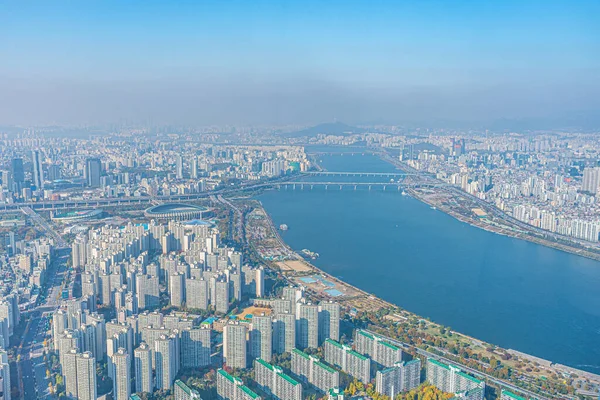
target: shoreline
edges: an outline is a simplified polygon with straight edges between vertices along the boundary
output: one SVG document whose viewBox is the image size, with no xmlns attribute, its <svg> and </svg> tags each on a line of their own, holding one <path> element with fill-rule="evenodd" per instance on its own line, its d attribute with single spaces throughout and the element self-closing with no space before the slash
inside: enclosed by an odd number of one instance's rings
<svg viewBox="0 0 600 400">
<path fill-rule="evenodd" d="M 529 226 L 525 228 L 530 230 L 528 232 L 517 227 L 520 232 L 515 232 L 514 228 L 509 228 L 510 221 L 502 220 L 508 225 L 504 228 L 490 224 L 486 224 L 475 218 L 461 214 L 447 207 L 441 203 L 437 203 L 427 199 L 425 195 L 412 188 L 407 188 L 406 191 L 409 195 L 422 202 L 441 211 L 450 216 L 460 221 L 489 232 L 522 240 L 540 245 L 567 253 L 586 258 L 596 261 L 600 261 L 600 253 L 577 247 L 569 243 L 562 243 L 552 240 L 541 238 L 531 232 L 537 227 Z M 374 153 L 383 161 L 401 169 L 405 171 L 409 170 L 419 174 L 423 173 L 401 162 L 391 158 L 387 159 L 380 153 Z M 485 202 L 485 207 L 478 203 L 478 207 L 490 209 L 494 212 L 503 214 L 508 218 L 513 218 L 492 204 Z M 470 200 L 471 195 L 461 190 L 460 195 Z M 448 194 L 447 190 L 442 192 Z M 553 234 L 549 231 L 548 234 Z M 565 240 L 570 240 L 566 237 Z"/>
<path fill-rule="evenodd" d="M 512 231 L 488 224 L 480 223 L 476 220 L 457 213 L 438 203 L 429 200 L 424 196 L 413 189 L 406 189 L 406 193 L 417 200 L 438 210 L 459 221 L 488 232 L 516 239 L 525 241 L 567 253 L 596 261 L 600 261 L 600 254 L 593 253 L 582 251 L 570 246 L 539 238 L 526 233 L 518 234 Z"/>
<path fill-rule="evenodd" d="M 311 297 L 316 300 L 329 300 L 339 302 L 344 308 L 349 308 L 358 301 L 364 300 L 372 307 L 366 308 L 352 307 L 358 311 L 372 312 L 382 308 L 387 308 L 394 311 L 391 317 L 396 317 L 400 320 L 412 317 L 423 320 L 435 329 L 442 327 L 439 323 L 426 317 L 421 316 L 355 286 L 325 271 L 309 261 L 293 249 L 282 239 L 270 215 L 259 200 L 255 200 L 269 221 L 270 226 L 278 240 L 296 259 L 292 261 L 299 261 L 307 267 L 308 271 L 283 270 L 276 262 L 269 263 L 269 268 L 278 272 L 290 283 L 303 286 Z M 452 330 L 452 333 L 480 347 L 492 347 L 503 349 L 517 360 L 522 360 L 533 364 L 537 363 L 550 373 L 565 374 L 576 374 L 600 384 L 600 374 L 557 363 L 520 351 L 509 348 L 503 348 L 460 332 Z M 309 289 L 300 278 L 307 277 L 317 274 L 338 285 L 356 293 L 350 297 L 345 295 L 336 297 Z"/>
<path fill-rule="evenodd" d="M 281 263 L 287 267 L 284 262 L 268 262 L 270 268 L 275 271 L 288 282 L 305 287 L 309 295 L 315 300 L 329 300 L 338 302 L 347 310 L 355 310 L 369 313 L 383 308 L 388 309 L 392 312 L 391 317 L 398 318 L 397 322 L 412 317 L 426 321 L 427 330 L 436 329 L 442 326 L 435 321 L 429 320 L 402 308 L 397 305 L 344 281 L 342 277 L 333 276 L 317 266 L 290 247 L 283 239 L 272 218 L 260 201 L 255 199 L 262 211 L 269 221 L 269 225 L 279 244 L 284 247 L 289 254 L 293 256 L 292 260 L 303 264 L 307 269 L 282 268 Z M 458 220 L 493 233 L 520 239 L 577 255 L 596 260 L 597 258 L 578 253 L 572 249 L 568 250 L 561 247 L 560 243 L 545 242 L 529 235 L 524 231 L 520 233 L 493 225 L 494 221 L 488 223 L 469 217 L 449 208 L 442 202 L 436 202 L 434 198 L 428 198 L 427 194 L 407 188 L 406 193 L 429 206 L 434 207 Z M 595 373 L 543 359 L 514 349 L 498 347 L 484 341 L 456 331 L 451 332 L 458 337 L 481 348 L 491 347 L 501 349 L 512 356 L 514 361 L 524 363 L 528 365 L 539 365 L 544 375 L 555 373 L 559 376 L 577 375 L 588 379 L 593 382 L 600 383 L 600 375 Z M 320 286 L 320 281 L 312 284 L 300 278 L 310 278 L 318 275 L 340 287 L 346 290 L 340 290 L 344 295 L 332 295 L 326 292 L 327 286 Z M 528 375 L 524 370 L 516 369 L 519 373 Z M 539 378 L 539 372 L 530 376 Z M 320 290 L 313 290 L 318 285 Z M 470 206 L 464 209 L 470 211 Z M 445 196 L 449 195 L 446 191 Z"/>
</svg>

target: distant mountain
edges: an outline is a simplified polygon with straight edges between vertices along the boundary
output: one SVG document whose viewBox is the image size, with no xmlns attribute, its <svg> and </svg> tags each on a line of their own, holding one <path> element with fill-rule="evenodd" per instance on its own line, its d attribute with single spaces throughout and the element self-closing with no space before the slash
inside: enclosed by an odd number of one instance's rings
<svg viewBox="0 0 600 400">
<path fill-rule="evenodd" d="M 338 135 L 336 136 L 345 135 L 351 134 L 362 133 L 366 131 L 364 129 L 351 126 L 345 124 L 341 122 L 334 122 L 332 123 L 325 123 L 314 126 L 300 131 L 287 133 L 283 136 L 290 138 L 310 137 L 314 137 L 320 134 L 329 135 Z"/>
</svg>

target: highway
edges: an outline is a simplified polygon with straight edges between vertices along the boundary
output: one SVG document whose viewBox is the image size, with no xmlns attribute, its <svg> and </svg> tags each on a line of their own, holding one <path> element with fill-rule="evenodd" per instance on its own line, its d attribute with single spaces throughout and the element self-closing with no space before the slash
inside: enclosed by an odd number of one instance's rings
<svg viewBox="0 0 600 400">
<path fill-rule="evenodd" d="M 240 191 L 250 190 L 273 186 L 278 183 L 288 180 L 299 175 L 292 175 L 275 178 L 268 181 L 263 181 L 258 183 L 250 182 L 245 183 L 238 186 L 191 194 L 182 194 L 159 196 L 117 197 L 101 197 L 85 199 L 74 199 L 50 201 L 49 200 L 17 203 L 0 203 L 0 213 L 14 212 L 27 207 L 33 210 L 49 210 L 64 211 L 75 208 L 79 209 L 90 208 L 120 206 L 143 204 L 155 204 L 170 202 L 202 199 L 214 195 L 234 193 Z"/>
<path fill-rule="evenodd" d="M 238 240 L 241 244 L 245 242 L 245 238 L 243 232 L 243 214 L 241 210 L 231 202 L 223 197 L 222 195 L 218 195 L 216 200 L 225 205 L 231 209 L 233 213 L 234 217 L 231 225 L 235 228 L 235 236 L 232 231 L 231 233 L 234 240 L 236 235 Z"/>
<path fill-rule="evenodd" d="M 55 231 L 47 221 L 38 214 L 30 207 L 26 206 L 20 208 L 25 215 L 29 216 L 34 223 L 36 225 L 44 231 L 46 232 L 46 234 L 54 239 L 56 244 L 60 248 L 65 248 L 69 247 L 65 240 Z"/>
<path fill-rule="evenodd" d="M 52 312 L 56 310 L 60 303 L 58 298 L 66 269 L 66 262 L 70 254 L 70 249 L 64 248 L 58 250 L 54 261 L 49 269 L 49 275 L 47 281 L 48 292 L 45 299 L 23 316 L 28 320 L 24 335 L 16 353 L 20 356 L 18 373 L 20 377 L 20 390 L 25 400 L 45 397 L 48 383 L 45 379 L 45 372 L 46 368 L 44 364 L 40 346 L 47 337 L 45 328 Z"/>
<path fill-rule="evenodd" d="M 145 204 L 157 204 L 161 203 L 201 199 L 217 195 L 224 195 L 242 191 L 271 187 L 287 183 L 291 184 L 336 185 L 367 185 L 383 186 L 390 185 L 396 186 L 399 184 L 378 182 L 369 184 L 368 182 L 329 182 L 289 181 L 295 177 L 306 176 L 314 176 L 314 173 L 303 173 L 297 175 L 287 176 L 265 182 L 244 184 L 240 186 L 192 194 L 182 194 L 163 196 L 117 197 L 61 200 L 57 201 L 45 201 L 18 203 L 6 203 L 0 204 L 0 213 L 6 213 L 20 210 L 34 218 L 35 210 L 61 211 L 71 209 L 78 209 L 121 206 Z M 425 182 L 414 183 L 402 182 L 402 187 L 430 187 L 447 186 L 447 184 L 436 180 L 429 180 Z M 382 173 L 383 176 L 409 176 L 409 174 Z M 361 173 L 347 172 L 342 174 L 356 175 Z M 43 220 L 38 214 L 38 219 L 33 220 L 42 224 L 39 219 Z M 375 173 L 368 176 L 380 176 Z"/>
</svg>

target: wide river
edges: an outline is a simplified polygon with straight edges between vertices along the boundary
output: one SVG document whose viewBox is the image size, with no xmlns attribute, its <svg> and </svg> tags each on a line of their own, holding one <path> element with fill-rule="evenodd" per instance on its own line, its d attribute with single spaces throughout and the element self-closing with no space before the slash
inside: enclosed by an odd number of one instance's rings
<svg viewBox="0 0 600 400">
<path fill-rule="evenodd" d="M 296 251 L 306 248 L 318 252 L 321 256 L 313 263 L 323 270 L 405 309 L 485 341 L 592 372 L 600 373 L 600 263 L 536 244 L 488 232 L 461 222 L 409 196 L 403 196 L 395 190 L 345 188 L 342 192 L 337 186 L 310 190 L 276 190 L 265 192 L 258 197 L 277 225 L 284 223 L 290 228 L 281 236 Z M 391 172 L 396 169 L 373 155 L 320 155 L 320 164 L 329 171 Z M 336 178 L 313 177 L 312 179 L 332 181 Z"/>
</svg>

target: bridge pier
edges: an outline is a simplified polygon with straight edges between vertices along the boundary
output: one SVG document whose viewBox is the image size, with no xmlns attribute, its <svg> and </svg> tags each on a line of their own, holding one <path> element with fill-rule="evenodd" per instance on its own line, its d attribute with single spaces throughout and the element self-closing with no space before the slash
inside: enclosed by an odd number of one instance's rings
<svg viewBox="0 0 600 400">
<path fill-rule="evenodd" d="M 354 191 L 358 190 L 357 189 L 357 185 L 354 185 Z"/>
<path fill-rule="evenodd" d="M 340 192 L 342 189 L 342 185 L 338 186 L 340 187 Z"/>
<path fill-rule="evenodd" d="M 296 185 L 294 183 L 293 188 L 294 191 L 296 189 Z"/>
<path fill-rule="evenodd" d="M 325 190 L 328 190 L 328 185 L 325 185 Z"/>
<path fill-rule="evenodd" d="M 369 191 L 371 191 L 371 185 L 369 185 L 368 188 Z"/>
<path fill-rule="evenodd" d="M 310 185 L 310 189 L 312 190 L 313 189 L 313 185 Z"/>
</svg>

